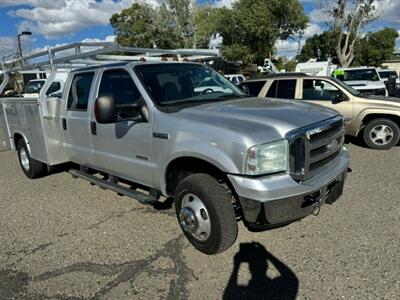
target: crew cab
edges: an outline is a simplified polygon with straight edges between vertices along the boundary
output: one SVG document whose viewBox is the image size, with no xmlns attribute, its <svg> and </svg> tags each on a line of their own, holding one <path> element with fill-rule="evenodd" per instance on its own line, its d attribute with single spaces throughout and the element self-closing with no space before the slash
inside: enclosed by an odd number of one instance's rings
<svg viewBox="0 0 400 300">
<path fill-rule="evenodd" d="M 163 196 L 173 198 L 178 221 L 185 235 L 194 247 L 207 254 L 216 254 L 229 248 L 236 241 L 239 219 L 250 229 L 266 229 L 291 223 L 315 212 L 325 203 L 332 204 L 341 196 L 349 165 L 349 154 L 344 145 L 344 120 L 336 111 L 307 103 L 294 103 L 289 100 L 268 100 L 249 97 L 228 80 L 206 65 L 192 62 L 152 62 L 143 60 L 139 62 L 119 62 L 111 64 L 101 64 L 72 70 L 66 82 L 62 98 L 25 99 L 3 98 L 2 103 L 10 146 L 17 151 L 22 170 L 30 179 L 45 175 L 48 166 L 72 161 L 76 167 L 69 171 L 75 178 L 82 178 L 102 187 L 136 199 L 143 203 L 154 204 Z M 197 86 L 210 78 L 211 90 L 196 91 Z"/>
<path fill-rule="evenodd" d="M 299 103 L 305 102 L 309 103 L 316 104 L 336 110 L 344 116 L 345 119 L 346 135 L 362 138 L 369 147 L 375 149 L 389 149 L 398 144 L 400 135 L 400 99 L 373 95 L 365 95 L 337 79 L 328 77 L 308 76 L 296 75 L 298 76 L 277 76 L 266 80 L 258 95 L 260 97 L 291 99 Z"/>
</svg>

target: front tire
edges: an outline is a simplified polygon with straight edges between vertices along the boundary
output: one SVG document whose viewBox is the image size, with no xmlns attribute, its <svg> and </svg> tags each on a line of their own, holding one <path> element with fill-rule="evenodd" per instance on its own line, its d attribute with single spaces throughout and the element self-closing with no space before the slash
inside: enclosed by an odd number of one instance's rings
<svg viewBox="0 0 400 300">
<path fill-rule="evenodd" d="M 40 177 L 44 175 L 46 170 L 46 165 L 43 163 L 36 160 L 31 157 L 27 146 L 25 142 L 26 141 L 20 140 L 17 147 L 19 161 L 22 169 L 24 173 L 28 178 L 32 179 Z"/>
<path fill-rule="evenodd" d="M 399 141 L 400 135 L 400 131 L 399 127 L 396 123 L 389 119 L 381 118 L 382 119 L 377 119 L 370 121 L 364 129 L 363 138 L 368 147 L 375 149 L 390 149 L 395 146 L 396 146 Z"/>
<path fill-rule="evenodd" d="M 175 207 L 179 223 L 186 237 L 195 248 L 208 255 L 211 255 L 223 252 L 232 246 L 236 239 L 238 230 L 233 204 L 224 187 L 219 184 L 214 178 L 207 174 L 194 174 L 188 176 L 179 183 L 176 190 Z"/>
</svg>

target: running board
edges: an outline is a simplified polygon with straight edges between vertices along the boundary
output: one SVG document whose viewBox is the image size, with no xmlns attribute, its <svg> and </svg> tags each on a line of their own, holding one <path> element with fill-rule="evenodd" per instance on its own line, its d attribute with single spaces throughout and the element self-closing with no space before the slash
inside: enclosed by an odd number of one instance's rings
<svg viewBox="0 0 400 300">
<path fill-rule="evenodd" d="M 72 169 L 68 171 L 74 178 L 81 178 L 89 181 L 89 182 L 102 188 L 111 190 L 119 194 L 125 195 L 125 196 L 136 199 L 138 201 L 143 204 L 153 204 L 158 201 L 158 197 L 151 194 L 149 195 L 127 188 L 118 184 L 118 180 L 115 176 L 109 175 L 109 180 L 102 179 L 92 175 L 80 170 Z"/>
</svg>

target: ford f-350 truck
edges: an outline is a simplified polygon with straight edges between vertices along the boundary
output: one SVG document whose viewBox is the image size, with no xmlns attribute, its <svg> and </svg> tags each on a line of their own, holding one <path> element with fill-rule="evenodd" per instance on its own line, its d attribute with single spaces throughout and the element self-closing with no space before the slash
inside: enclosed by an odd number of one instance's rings
<svg viewBox="0 0 400 300">
<path fill-rule="evenodd" d="M 249 229 L 260 230 L 289 224 L 319 210 L 323 203 L 332 204 L 341 196 L 349 165 L 349 154 L 344 145 L 344 120 L 337 112 L 315 105 L 282 100 L 266 100 L 247 96 L 228 80 L 206 65 L 186 61 L 153 61 L 142 59 L 138 62 L 122 62 L 95 65 L 72 70 L 66 82 L 62 98 L 5 98 L 1 101 L 9 147 L 17 151 L 22 170 L 30 179 L 45 175 L 48 166 L 72 161 L 77 167 L 69 171 L 73 176 L 85 179 L 100 186 L 134 198 L 143 203 L 154 203 L 162 196 L 174 198 L 178 222 L 189 241 L 200 251 L 207 254 L 216 254 L 228 249 L 236 240 L 238 228 L 237 223 L 241 219 Z M 206 81 L 211 87 L 200 93 L 195 89 Z"/>
</svg>

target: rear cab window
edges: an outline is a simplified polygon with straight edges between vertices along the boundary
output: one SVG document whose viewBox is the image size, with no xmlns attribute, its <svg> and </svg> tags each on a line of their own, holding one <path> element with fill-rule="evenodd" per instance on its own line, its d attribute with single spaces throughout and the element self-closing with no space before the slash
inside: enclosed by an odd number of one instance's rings
<svg viewBox="0 0 400 300">
<path fill-rule="evenodd" d="M 90 92 L 93 81 L 94 76 L 95 72 L 88 72 L 86 73 L 79 73 L 74 75 L 70 88 L 68 96 L 67 106 L 67 110 L 86 111 L 88 106 Z"/>
</svg>

